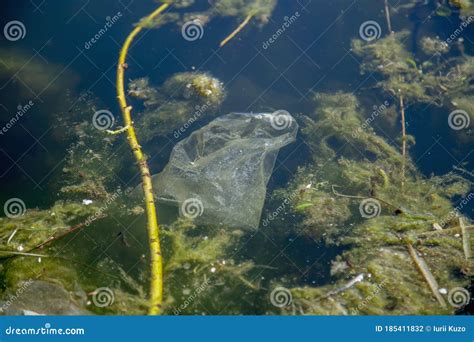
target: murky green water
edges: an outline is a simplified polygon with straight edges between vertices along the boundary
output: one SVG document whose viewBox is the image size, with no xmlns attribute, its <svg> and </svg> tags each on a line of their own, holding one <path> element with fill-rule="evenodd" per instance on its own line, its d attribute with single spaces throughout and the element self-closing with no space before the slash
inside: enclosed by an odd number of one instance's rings
<svg viewBox="0 0 474 342">
<path fill-rule="evenodd" d="M 470 1 L 387 1 L 389 21 L 383 1 L 198 0 L 173 2 L 155 22 L 141 22 L 145 27 L 132 44 L 125 67 L 125 87 L 139 141 L 153 176 L 164 170 L 176 145 L 191 139 L 166 181 L 155 194 L 164 263 L 164 314 L 374 314 L 469 314 L 472 276 L 473 158 L 474 81 L 473 34 L 474 4 Z M 150 260 L 140 174 L 124 133 L 112 135 L 105 130 L 117 130 L 124 126 L 116 96 L 117 59 L 122 44 L 136 23 L 160 5 L 150 1 L 54 2 L 7 1 L 3 6 L 0 58 L 0 199 L 4 206 L 0 220 L 2 310 L 7 314 L 43 313 L 50 314 L 146 314 L 148 305 Z M 276 161 L 261 152 L 281 130 L 292 126 L 285 113 L 293 117 L 298 128 L 295 140 L 279 149 Z M 254 114 L 247 126 L 226 130 L 213 125 L 214 120 L 232 112 Z M 218 44 L 247 18 L 249 23 L 222 47 Z M 256 137 L 254 146 L 238 139 Z M 254 122 L 270 120 L 262 129 Z M 261 170 L 270 171 L 269 183 Z"/>
</svg>

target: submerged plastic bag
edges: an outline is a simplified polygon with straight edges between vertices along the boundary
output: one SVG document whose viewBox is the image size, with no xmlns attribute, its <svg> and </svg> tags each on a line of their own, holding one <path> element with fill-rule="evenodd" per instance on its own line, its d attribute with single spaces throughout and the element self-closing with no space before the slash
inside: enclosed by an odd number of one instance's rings
<svg viewBox="0 0 474 342">
<path fill-rule="evenodd" d="M 295 140 L 298 125 L 288 112 L 281 110 L 273 113 L 254 114 L 250 113 L 230 113 L 214 120 L 206 126 L 192 133 L 188 138 L 181 141 L 174 147 L 168 164 L 161 173 L 153 177 L 153 185 L 159 200 L 176 203 L 180 208 L 180 215 L 192 219 L 199 224 L 220 224 L 237 228 L 258 228 L 266 192 L 266 186 L 272 172 L 279 149 Z"/>
</svg>

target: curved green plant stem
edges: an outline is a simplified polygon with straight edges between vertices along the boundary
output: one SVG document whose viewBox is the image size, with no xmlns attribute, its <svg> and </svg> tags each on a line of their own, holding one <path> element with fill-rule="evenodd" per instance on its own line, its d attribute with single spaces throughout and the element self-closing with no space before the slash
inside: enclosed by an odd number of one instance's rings
<svg viewBox="0 0 474 342">
<path fill-rule="evenodd" d="M 253 14 L 249 14 L 239 26 L 230 34 L 223 40 L 221 41 L 220 46 L 221 47 L 222 47 L 226 44 L 242 30 L 249 22 L 253 16 Z"/>
<path fill-rule="evenodd" d="M 141 32 L 143 27 L 139 25 L 127 36 L 121 50 L 117 70 L 117 82 L 116 80 L 117 95 L 125 125 L 124 126 L 128 141 L 140 170 L 147 218 L 147 225 L 151 262 L 150 304 L 148 313 L 155 316 L 161 312 L 163 297 L 163 268 L 158 224 L 153 194 L 151 177 L 146 158 L 142 151 L 137 139 L 131 116 L 132 107 L 127 104 L 125 93 L 124 76 L 124 72 L 127 66 L 126 59 L 130 46 L 137 35 Z M 168 7 L 170 3 L 164 3 L 158 8 L 144 19 L 144 23 L 154 19 Z"/>
</svg>

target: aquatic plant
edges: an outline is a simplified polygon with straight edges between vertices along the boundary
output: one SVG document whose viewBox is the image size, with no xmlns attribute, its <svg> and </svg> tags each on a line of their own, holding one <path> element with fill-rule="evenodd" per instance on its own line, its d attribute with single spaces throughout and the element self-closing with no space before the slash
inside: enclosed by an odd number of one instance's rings
<svg viewBox="0 0 474 342">
<path fill-rule="evenodd" d="M 204 227 L 195 225 L 189 220 L 178 220 L 162 230 L 166 259 L 165 270 L 168 275 L 165 291 L 167 300 L 165 304 L 165 312 L 169 314 L 199 314 L 211 312 L 219 312 L 224 309 L 225 304 L 233 314 L 241 314 L 246 304 L 245 297 L 253 297 L 259 289 L 258 285 L 246 279 L 254 267 L 252 261 L 240 261 L 236 259 L 235 246 L 238 246 L 243 234 L 240 230 L 235 230 L 231 232 L 227 229 L 212 226 Z"/>
<path fill-rule="evenodd" d="M 280 310 L 286 314 L 451 314 L 456 308 L 448 306 L 444 296 L 448 290 L 467 285 L 469 281 L 468 275 L 472 272 L 469 258 L 470 252 L 469 228 L 465 225 L 463 234 L 460 225 L 460 215 L 453 207 L 450 199 L 456 196 L 467 196 L 472 186 L 470 182 L 455 174 L 428 178 L 422 176 L 407 159 L 407 174 L 403 177 L 399 170 L 403 155 L 370 130 L 359 130 L 364 118 L 359 114 L 357 101 L 353 95 L 339 93 L 335 94 L 315 94 L 316 110 L 305 121 L 304 135 L 311 148 L 313 163 L 300 170 L 288 188 L 278 194 L 290 199 L 290 212 L 299 219 L 293 229 L 298 233 L 324 243 L 328 249 L 332 246 L 344 249 L 334 261 L 330 281 L 325 285 L 314 287 L 289 285 L 293 302 Z M 400 191 L 401 182 L 405 183 L 404 192 Z M 274 280 L 272 288 L 282 283 Z"/>
<path fill-rule="evenodd" d="M 196 12 L 190 12 L 180 15 L 176 13 L 166 13 L 162 16 L 153 19 L 147 18 L 142 19 L 138 25 L 143 27 L 152 28 L 157 28 L 170 22 L 175 21 L 181 27 L 186 24 L 194 22 L 199 26 L 203 26 L 216 17 L 236 17 L 242 20 L 236 29 L 220 42 L 220 47 L 224 46 L 249 24 L 252 19 L 256 20 L 261 25 L 266 24 L 277 3 L 277 0 L 217 0 L 212 2 L 210 7 L 204 11 Z M 160 0 L 165 4 L 173 4 L 174 7 L 180 8 L 191 7 L 196 2 L 184 0 L 175 1 L 171 0 Z"/>
<path fill-rule="evenodd" d="M 145 110 L 137 115 L 136 126 L 142 140 L 147 142 L 158 136 L 164 136 L 173 133 L 179 137 L 184 129 L 195 122 L 215 114 L 226 95 L 222 82 L 206 73 L 186 72 L 173 75 L 159 88 L 150 87 L 148 78 L 135 79 L 130 82 L 128 94 L 143 101 Z"/>
<path fill-rule="evenodd" d="M 129 35 L 126 39 L 120 53 L 117 70 L 117 78 L 116 85 L 119 102 L 122 113 L 125 126 L 124 127 L 128 141 L 140 170 L 146 210 L 147 216 L 147 228 L 149 236 L 149 242 L 151 262 L 150 304 L 149 314 L 160 314 L 163 297 L 163 271 L 161 251 L 159 236 L 159 229 L 156 214 L 150 172 L 147 164 L 146 157 L 143 153 L 137 139 L 131 116 L 132 107 L 127 104 L 125 93 L 124 76 L 124 72 L 126 68 L 126 58 L 130 47 L 134 39 L 142 31 L 142 26 L 137 26 Z M 163 4 L 144 19 L 146 20 L 153 20 L 167 8 L 170 4 Z"/>
</svg>

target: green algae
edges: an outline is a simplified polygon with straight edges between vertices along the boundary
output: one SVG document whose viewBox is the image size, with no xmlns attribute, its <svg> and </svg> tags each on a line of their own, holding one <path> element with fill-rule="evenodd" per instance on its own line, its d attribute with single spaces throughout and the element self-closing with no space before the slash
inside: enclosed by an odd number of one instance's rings
<svg viewBox="0 0 474 342">
<path fill-rule="evenodd" d="M 195 122 L 206 117 L 214 115 L 224 99 L 226 95 L 222 82 L 206 73 L 187 72 L 174 74 L 161 87 L 153 88 L 147 78 L 132 80 L 129 86 L 129 95 L 143 101 L 144 111 L 137 115 L 137 129 L 143 141 L 147 142 L 157 136 L 174 135 L 176 139 Z"/>
<path fill-rule="evenodd" d="M 227 16 L 244 18 L 249 15 L 252 15 L 259 19 L 260 22 L 264 23 L 268 22 L 268 19 L 276 6 L 277 0 L 252 0 L 254 1 L 246 0 L 216 0 L 212 8 L 212 12 L 218 14 L 222 16 Z"/>
<path fill-rule="evenodd" d="M 188 23 L 195 22 L 202 30 L 204 26 L 215 18 L 224 17 L 234 17 L 242 21 L 246 16 L 251 16 L 260 27 L 267 24 L 277 4 L 277 0 L 216 0 L 209 4 L 209 6 L 203 10 L 199 9 L 194 11 L 195 2 L 190 0 L 181 0 L 177 1 L 167 0 L 161 0 L 162 3 L 168 3 L 177 8 L 191 8 L 191 11 L 183 13 L 169 12 L 163 14 L 151 22 L 143 20 L 137 24 L 149 28 L 158 28 L 170 22 L 175 22 L 181 28 Z"/>
<path fill-rule="evenodd" d="M 218 312 L 224 309 L 223 302 L 227 308 L 226 313 L 239 314 L 246 310 L 247 303 L 258 290 L 258 285 L 248 280 L 249 274 L 253 268 L 253 261 L 241 261 L 232 256 L 243 234 L 238 229 L 231 233 L 227 230 L 215 227 L 198 227 L 186 220 L 179 220 L 163 231 L 164 238 L 163 243 L 165 254 L 165 272 L 169 275 L 165 290 L 166 295 L 165 312 L 169 314 L 194 314 Z"/>
<path fill-rule="evenodd" d="M 352 94 L 315 94 L 316 106 L 314 120 L 310 118 L 303 132 L 310 146 L 314 165 L 301 170 L 289 186 L 285 196 L 293 198 L 290 209 L 300 216 L 294 228 L 296 232 L 323 242 L 329 249 L 332 244 L 344 250 L 336 259 L 338 264 L 342 264 L 345 272 L 333 274 L 329 283 L 318 287 L 302 286 L 289 286 L 294 302 L 278 311 L 284 314 L 337 314 L 341 315 L 362 314 L 453 314 L 455 307 L 441 305 L 434 298 L 426 282 L 417 269 L 407 250 L 409 242 L 422 255 L 440 287 L 447 289 L 466 286 L 469 282 L 470 265 L 463 252 L 462 236 L 453 234 L 423 235 L 433 231 L 433 224 L 443 222 L 445 230 L 459 225 L 451 200 L 455 196 L 466 195 L 472 187 L 470 182 L 455 174 L 428 178 L 421 176 L 411 163 L 405 180 L 397 169 L 401 167 L 401 154 L 372 131 L 358 130 L 364 119 L 358 112 L 358 102 Z M 364 198 L 372 200 L 379 206 L 377 212 L 365 211 L 362 206 Z M 291 196 L 295 189 L 307 189 L 296 196 Z M 348 288 L 351 279 L 359 279 Z M 305 210 L 300 209 L 301 203 L 305 204 Z"/>
<path fill-rule="evenodd" d="M 1 236 L 0 240 L 1 248 L 1 254 L 8 256 L 10 252 L 27 252 L 40 245 L 52 237 L 66 232 L 94 213 L 94 206 L 85 206 L 82 204 L 58 201 L 49 210 L 29 209 L 21 216 L 16 218 L 0 218 Z"/>
<path fill-rule="evenodd" d="M 378 82 L 376 86 L 396 96 L 404 96 L 408 101 L 434 104 L 438 106 L 448 103 L 451 98 L 460 92 L 468 94 L 472 89 L 471 81 L 474 75 L 473 70 L 473 61 L 472 57 L 465 56 L 439 60 L 439 63 L 432 63 L 433 57 L 448 53 L 451 47 L 446 41 L 442 41 L 436 38 L 424 37 L 421 41 L 422 48 L 427 56 L 425 60 L 418 62 L 415 56 L 406 49 L 406 42 L 409 35 L 407 31 L 401 31 L 371 43 L 366 43 L 360 40 L 352 40 L 352 48 L 355 53 L 363 58 L 363 63 L 361 69 L 361 73 L 377 73 L 385 78 Z"/>
</svg>

